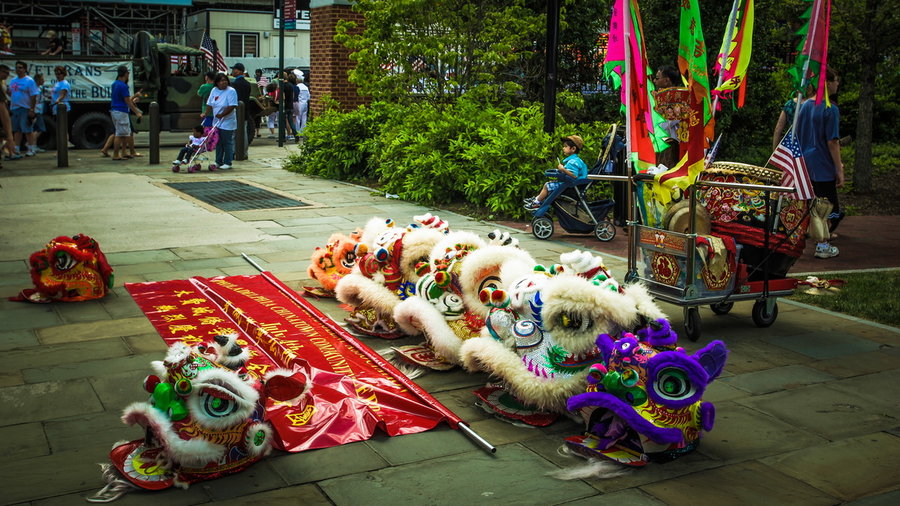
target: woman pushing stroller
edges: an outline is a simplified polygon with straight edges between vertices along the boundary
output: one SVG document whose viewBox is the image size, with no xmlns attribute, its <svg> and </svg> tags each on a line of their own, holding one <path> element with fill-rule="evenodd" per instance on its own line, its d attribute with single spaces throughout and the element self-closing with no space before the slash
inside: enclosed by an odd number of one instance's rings
<svg viewBox="0 0 900 506">
<path fill-rule="evenodd" d="M 583 149 L 584 145 L 583 139 L 577 135 L 570 135 L 561 139 L 563 146 L 563 153 L 566 157 L 557 165 L 557 170 L 574 179 L 582 179 L 588 176 L 588 167 L 578 154 Z M 563 184 L 561 181 L 549 181 L 544 184 L 539 195 L 533 198 L 525 200 L 525 209 L 530 210 L 536 210 L 540 208 L 543 202 L 551 192 Z"/>
</svg>

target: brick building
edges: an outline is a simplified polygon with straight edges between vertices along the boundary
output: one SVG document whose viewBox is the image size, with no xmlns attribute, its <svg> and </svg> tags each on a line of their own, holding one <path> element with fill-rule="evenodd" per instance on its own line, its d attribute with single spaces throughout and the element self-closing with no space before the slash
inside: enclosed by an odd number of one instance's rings
<svg viewBox="0 0 900 506">
<path fill-rule="evenodd" d="M 323 105 L 320 99 L 325 94 L 338 101 L 344 109 L 352 109 L 369 101 L 357 93 L 357 87 L 348 81 L 348 72 L 355 63 L 349 58 L 350 50 L 334 41 L 335 28 L 339 20 L 349 20 L 357 23 L 356 32 L 361 33 L 364 28 L 363 17 L 352 9 L 352 2 L 345 0 L 310 0 L 311 22 L 311 40 L 310 44 L 311 66 L 310 74 L 311 107 L 313 116 L 322 111 Z"/>
</svg>

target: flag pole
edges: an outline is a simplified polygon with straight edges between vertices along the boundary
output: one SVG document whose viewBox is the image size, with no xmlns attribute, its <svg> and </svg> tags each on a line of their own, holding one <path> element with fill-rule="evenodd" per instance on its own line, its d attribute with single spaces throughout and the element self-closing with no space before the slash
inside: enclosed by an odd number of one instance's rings
<svg viewBox="0 0 900 506">
<path fill-rule="evenodd" d="M 737 12 L 740 0 L 734 0 L 728 23 L 725 39 L 725 45 L 724 43 L 717 84 L 715 88 L 717 89 L 722 85 L 728 56 L 731 50 L 733 36 L 736 25 L 736 21 Z M 719 96 L 717 93 L 714 98 L 712 110 L 713 118 L 718 108 Z"/>
<path fill-rule="evenodd" d="M 805 44 L 805 48 L 809 48 L 806 61 L 804 63 L 801 79 L 801 88 L 797 93 L 797 102 L 795 107 L 791 130 L 795 131 L 798 122 L 801 100 L 805 89 L 808 85 L 808 80 L 807 76 L 810 62 L 813 44 L 817 30 L 818 18 L 819 20 L 818 12 L 823 0 L 815 0 L 812 8 L 810 25 L 807 34 L 807 39 Z"/>
<path fill-rule="evenodd" d="M 491 444 L 477 433 L 457 415 L 420 386 L 412 381 L 389 362 L 351 336 L 347 335 L 341 337 L 361 353 L 390 374 L 424 402 L 443 414 L 452 428 L 459 430 L 468 437 L 478 446 L 491 454 L 496 453 L 496 447 Z M 245 253 L 241 253 L 242 257 L 261 273 L 262 277 L 270 283 L 293 302 L 301 307 L 307 307 L 298 300 L 296 295 L 271 273 L 265 270 Z M 336 332 L 346 334 L 345 330 L 337 325 L 333 320 L 320 312 L 316 308 L 310 307 L 322 316 L 322 323 Z"/>
<path fill-rule="evenodd" d="M 633 168 L 631 105 L 631 75 L 633 72 L 631 69 L 631 34 L 632 27 L 631 4 L 631 0 L 623 0 L 622 18 L 623 34 L 623 38 L 625 49 L 624 54 L 625 58 L 623 78 L 624 78 L 625 96 L 626 140 L 626 149 L 627 157 L 626 164 L 628 176 L 632 176 L 634 172 Z"/>
</svg>

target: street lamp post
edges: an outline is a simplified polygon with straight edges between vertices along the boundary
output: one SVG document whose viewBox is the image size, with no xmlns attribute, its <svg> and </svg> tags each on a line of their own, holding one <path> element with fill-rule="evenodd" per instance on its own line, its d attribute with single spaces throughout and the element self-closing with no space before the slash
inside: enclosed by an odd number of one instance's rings
<svg viewBox="0 0 900 506">
<path fill-rule="evenodd" d="M 278 146 L 283 148 L 285 141 L 285 120 L 284 81 L 283 72 L 285 67 L 284 62 L 285 15 L 285 0 L 281 0 L 278 16 L 279 22 L 279 67 L 278 71 L 279 81 L 279 88 L 278 92 L 280 97 L 279 102 L 279 123 Z"/>
<path fill-rule="evenodd" d="M 559 40 L 559 24 L 560 0 L 547 0 L 547 7 L 545 74 L 544 107 L 544 131 L 551 134 L 555 131 L 556 109 L 556 94 L 558 78 L 557 73 L 557 48 Z"/>
</svg>

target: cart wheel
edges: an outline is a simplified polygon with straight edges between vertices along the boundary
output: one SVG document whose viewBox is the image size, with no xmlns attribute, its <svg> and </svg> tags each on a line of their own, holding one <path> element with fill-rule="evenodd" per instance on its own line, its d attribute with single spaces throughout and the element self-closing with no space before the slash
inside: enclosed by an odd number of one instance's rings
<svg viewBox="0 0 900 506">
<path fill-rule="evenodd" d="M 694 307 L 685 308 L 684 317 L 684 328 L 686 336 L 693 342 L 697 341 L 701 335 L 701 321 L 698 308 Z"/>
<path fill-rule="evenodd" d="M 734 302 L 730 301 L 715 303 L 710 305 L 710 309 L 717 315 L 725 315 L 729 313 L 734 306 Z"/>
<path fill-rule="evenodd" d="M 777 303 L 773 303 L 771 312 L 767 312 L 767 302 L 764 300 L 760 300 L 755 303 L 752 309 L 752 318 L 755 324 L 759 327 L 770 327 L 775 321 L 778 314 L 778 308 Z"/>
<path fill-rule="evenodd" d="M 610 241 L 615 237 L 616 233 L 616 229 L 614 225 L 608 221 L 605 220 L 598 223 L 595 228 L 594 233 L 596 238 L 602 242 L 606 242 Z"/>
<path fill-rule="evenodd" d="M 549 218 L 545 216 L 535 218 L 532 222 L 532 232 L 535 237 L 542 240 L 549 239 L 553 234 L 554 228 L 553 221 Z"/>
</svg>

